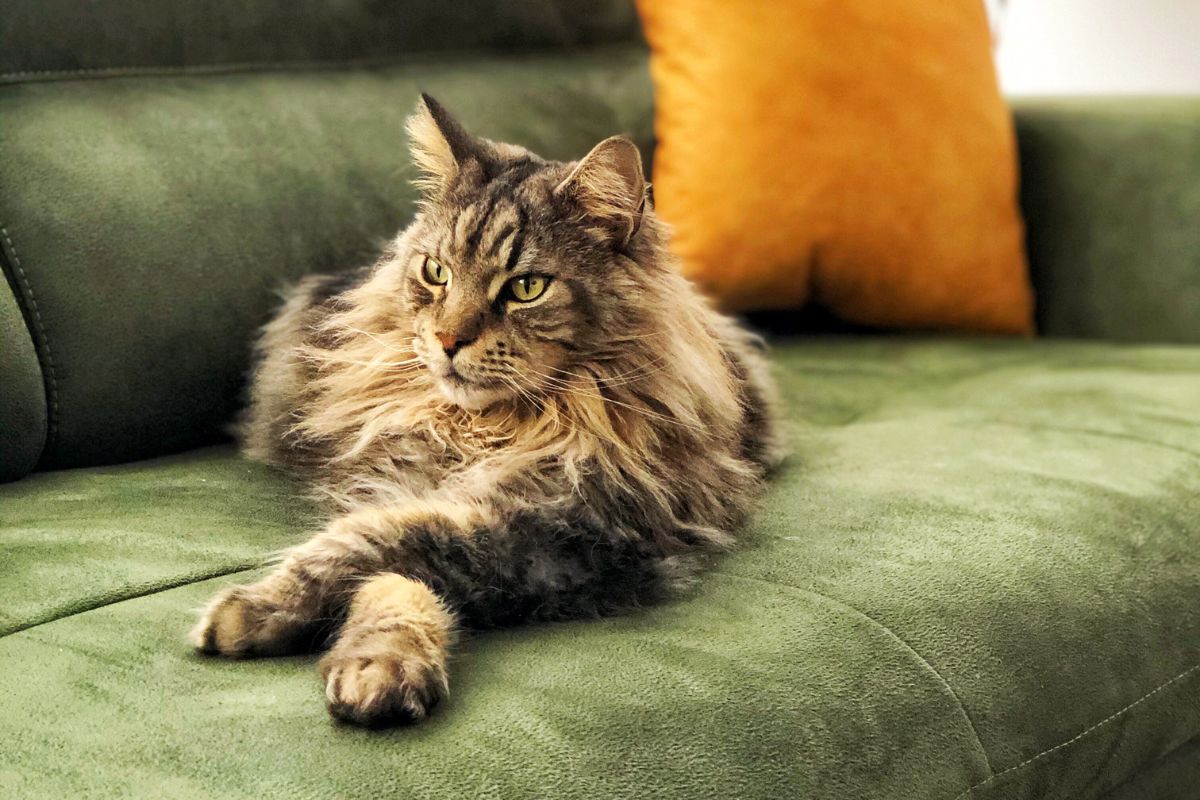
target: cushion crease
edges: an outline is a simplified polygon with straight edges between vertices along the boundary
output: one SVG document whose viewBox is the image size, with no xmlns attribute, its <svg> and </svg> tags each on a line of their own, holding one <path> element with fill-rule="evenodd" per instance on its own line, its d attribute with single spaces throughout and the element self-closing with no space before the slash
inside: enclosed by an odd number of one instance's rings
<svg viewBox="0 0 1200 800">
<path fill-rule="evenodd" d="M 229 568 L 188 575 L 144 590 L 124 593 L 99 598 L 68 609 L 51 609 L 45 616 L 33 619 L 4 630 L 0 631 L 0 639 L 47 624 L 101 608 L 161 593 L 192 584 L 254 570 L 261 566 L 261 563 L 241 563 Z"/>
<path fill-rule="evenodd" d="M 908 653 L 926 670 L 931 673 L 954 700 L 973 737 L 975 745 L 983 761 L 988 777 L 984 782 L 993 778 L 995 774 L 975 724 L 958 695 L 948 681 L 919 653 L 906 641 L 886 625 L 854 606 L 825 594 L 814 590 L 754 577 L 713 570 L 712 574 L 766 584 L 779 588 L 793 591 L 819 598 L 839 608 L 852 613 L 883 632 L 891 639 L 900 645 L 904 651 Z"/>
<path fill-rule="evenodd" d="M 11 72 L 0 74 L 0 88 L 31 83 L 45 83 L 118 78 L 224 75 L 244 73 L 273 72 L 344 71 L 398 67 L 426 63 L 435 64 L 447 61 L 493 56 L 496 52 L 483 48 L 466 48 L 462 49 L 416 53 L 399 56 L 351 59 L 337 61 L 315 60 L 255 61 L 167 66 L 138 65 L 61 70 L 40 70 Z M 638 46 L 623 42 L 613 42 L 577 47 L 576 52 L 602 52 L 610 50 L 628 50 Z M 550 55 L 561 52 L 561 48 L 549 46 L 506 51 L 505 55 L 511 57 Z"/>
</svg>

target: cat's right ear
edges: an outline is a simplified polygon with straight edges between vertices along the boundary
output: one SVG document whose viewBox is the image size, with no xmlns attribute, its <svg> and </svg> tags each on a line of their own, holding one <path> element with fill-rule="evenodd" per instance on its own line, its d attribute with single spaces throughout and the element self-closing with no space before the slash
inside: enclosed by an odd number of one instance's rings
<svg viewBox="0 0 1200 800">
<path fill-rule="evenodd" d="M 459 172 L 468 160 L 477 156 L 478 143 L 443 106 L 428 94 L 422 93 L 416 109 L 408 119 L 406 125 L 413 160 L 423 176 L 417 183 L 423 189 L 436 191 L 446 186 Z"/>
</svg>

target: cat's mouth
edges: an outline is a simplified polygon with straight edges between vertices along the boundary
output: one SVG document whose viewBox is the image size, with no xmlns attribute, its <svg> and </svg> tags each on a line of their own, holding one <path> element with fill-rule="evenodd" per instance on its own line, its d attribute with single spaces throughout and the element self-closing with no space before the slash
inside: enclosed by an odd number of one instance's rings
<svg viewBox="0 0 1200 800">
<path fill-rule="evenodd" d="M 469 375 L 451 363 L 443 370 L 442 379 L 457 387 L 480 388 L 484 389 L 495 388 L 504 385 L 502 381 L 494 378 L 480 378 Z"/>
<path fill-rule="evenodd" d="M 511 396 L 512 392 L 509 386 L 502 381 L 494 378 L 478 378 L 470 375 L 452 364 L 448 364 L 438 374 L 437 385 L 443 396 L 454 404 L 467 409 L 478 410 L 494 404 Z"/>
</svg>

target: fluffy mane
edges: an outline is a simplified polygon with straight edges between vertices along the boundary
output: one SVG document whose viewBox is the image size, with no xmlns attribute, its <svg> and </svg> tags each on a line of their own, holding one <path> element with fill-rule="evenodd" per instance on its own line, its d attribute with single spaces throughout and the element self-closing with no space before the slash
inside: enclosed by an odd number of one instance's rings
<svg viewBox="0 0 1200 800">
<path fill-rule="evenodd" d="M 731 335 L 746 336 L 712 311 L 689 287 L 659 247 L 643 248 L 641 268 L 654 275 L 638 305 L 646 314 L 640 331 L 613 335 L 605 351 L 552 377 L 549 390 L 534 394 L 524 389 L 511 400 L 479 410 L 462 409 L 445 399 L 414 352 L 412 328 L 397 318 L 394 294 L 405 259 L 403 243 L 379 262 L 369 280 L 339 296 L 295 353 L 311 372 L 304 398 L 285 436 L 320 447 L 327 479 L 317 486 L 322 497 L 338 510 L 410 499 L 434 488 L 487 509 L 497 488 L 503 488 L 510 503 L 551 503 L 563 493 L 556 480 L 561 474 L 577 495 L 586 494 L 586 480 L 598 479 L 653 504 L 678 525 L 696 529 L 695 517 L 724 519 L 722 492 L 756 480 L 759 471 L 740 458 L 739 440 L 748 402 L 720 340 Z M 697 497 L 693 487 L 685 503 L 679 495 L 678 475 L 697 466 L 695 459 L 718 460 L 721 471 L 740 480 Z M 700 526 L 712 544 L 724 544 L 727 537 L 715 526 Z M 423 475 L 437 474 L 443 480 L 414 482 L 414 467 Z M 693 520 L 680 519 L 677 510 L 686 504 Z"/>
</svg>

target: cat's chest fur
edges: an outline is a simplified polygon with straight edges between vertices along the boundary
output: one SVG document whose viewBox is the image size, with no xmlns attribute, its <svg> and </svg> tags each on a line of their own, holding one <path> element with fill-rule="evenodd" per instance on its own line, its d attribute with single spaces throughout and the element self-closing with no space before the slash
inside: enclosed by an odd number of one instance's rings
<svg viewBox="0 0 1200 800">
<path fill-rule="evenodd" d="M 381 390 L 374 405 L 361 408 L 358 429 L 337 439 L 327 461 L 328 477 L 346 498 L 355 502 L 420 498 L 445 492 L 465 492 L 473 495 L 492 491 L 511 480 L 520 466 L 533 467 L 531 460 L 522 457 L 525 444 L 523 413 L 518 409 L 484 412 L 468 411 L 450 404 L 434 389 L 420 380 L 394 380 L 386 393 Z M 338 405 L 335 398 L 326 398 L 319 405 Z"/>
</svg>

